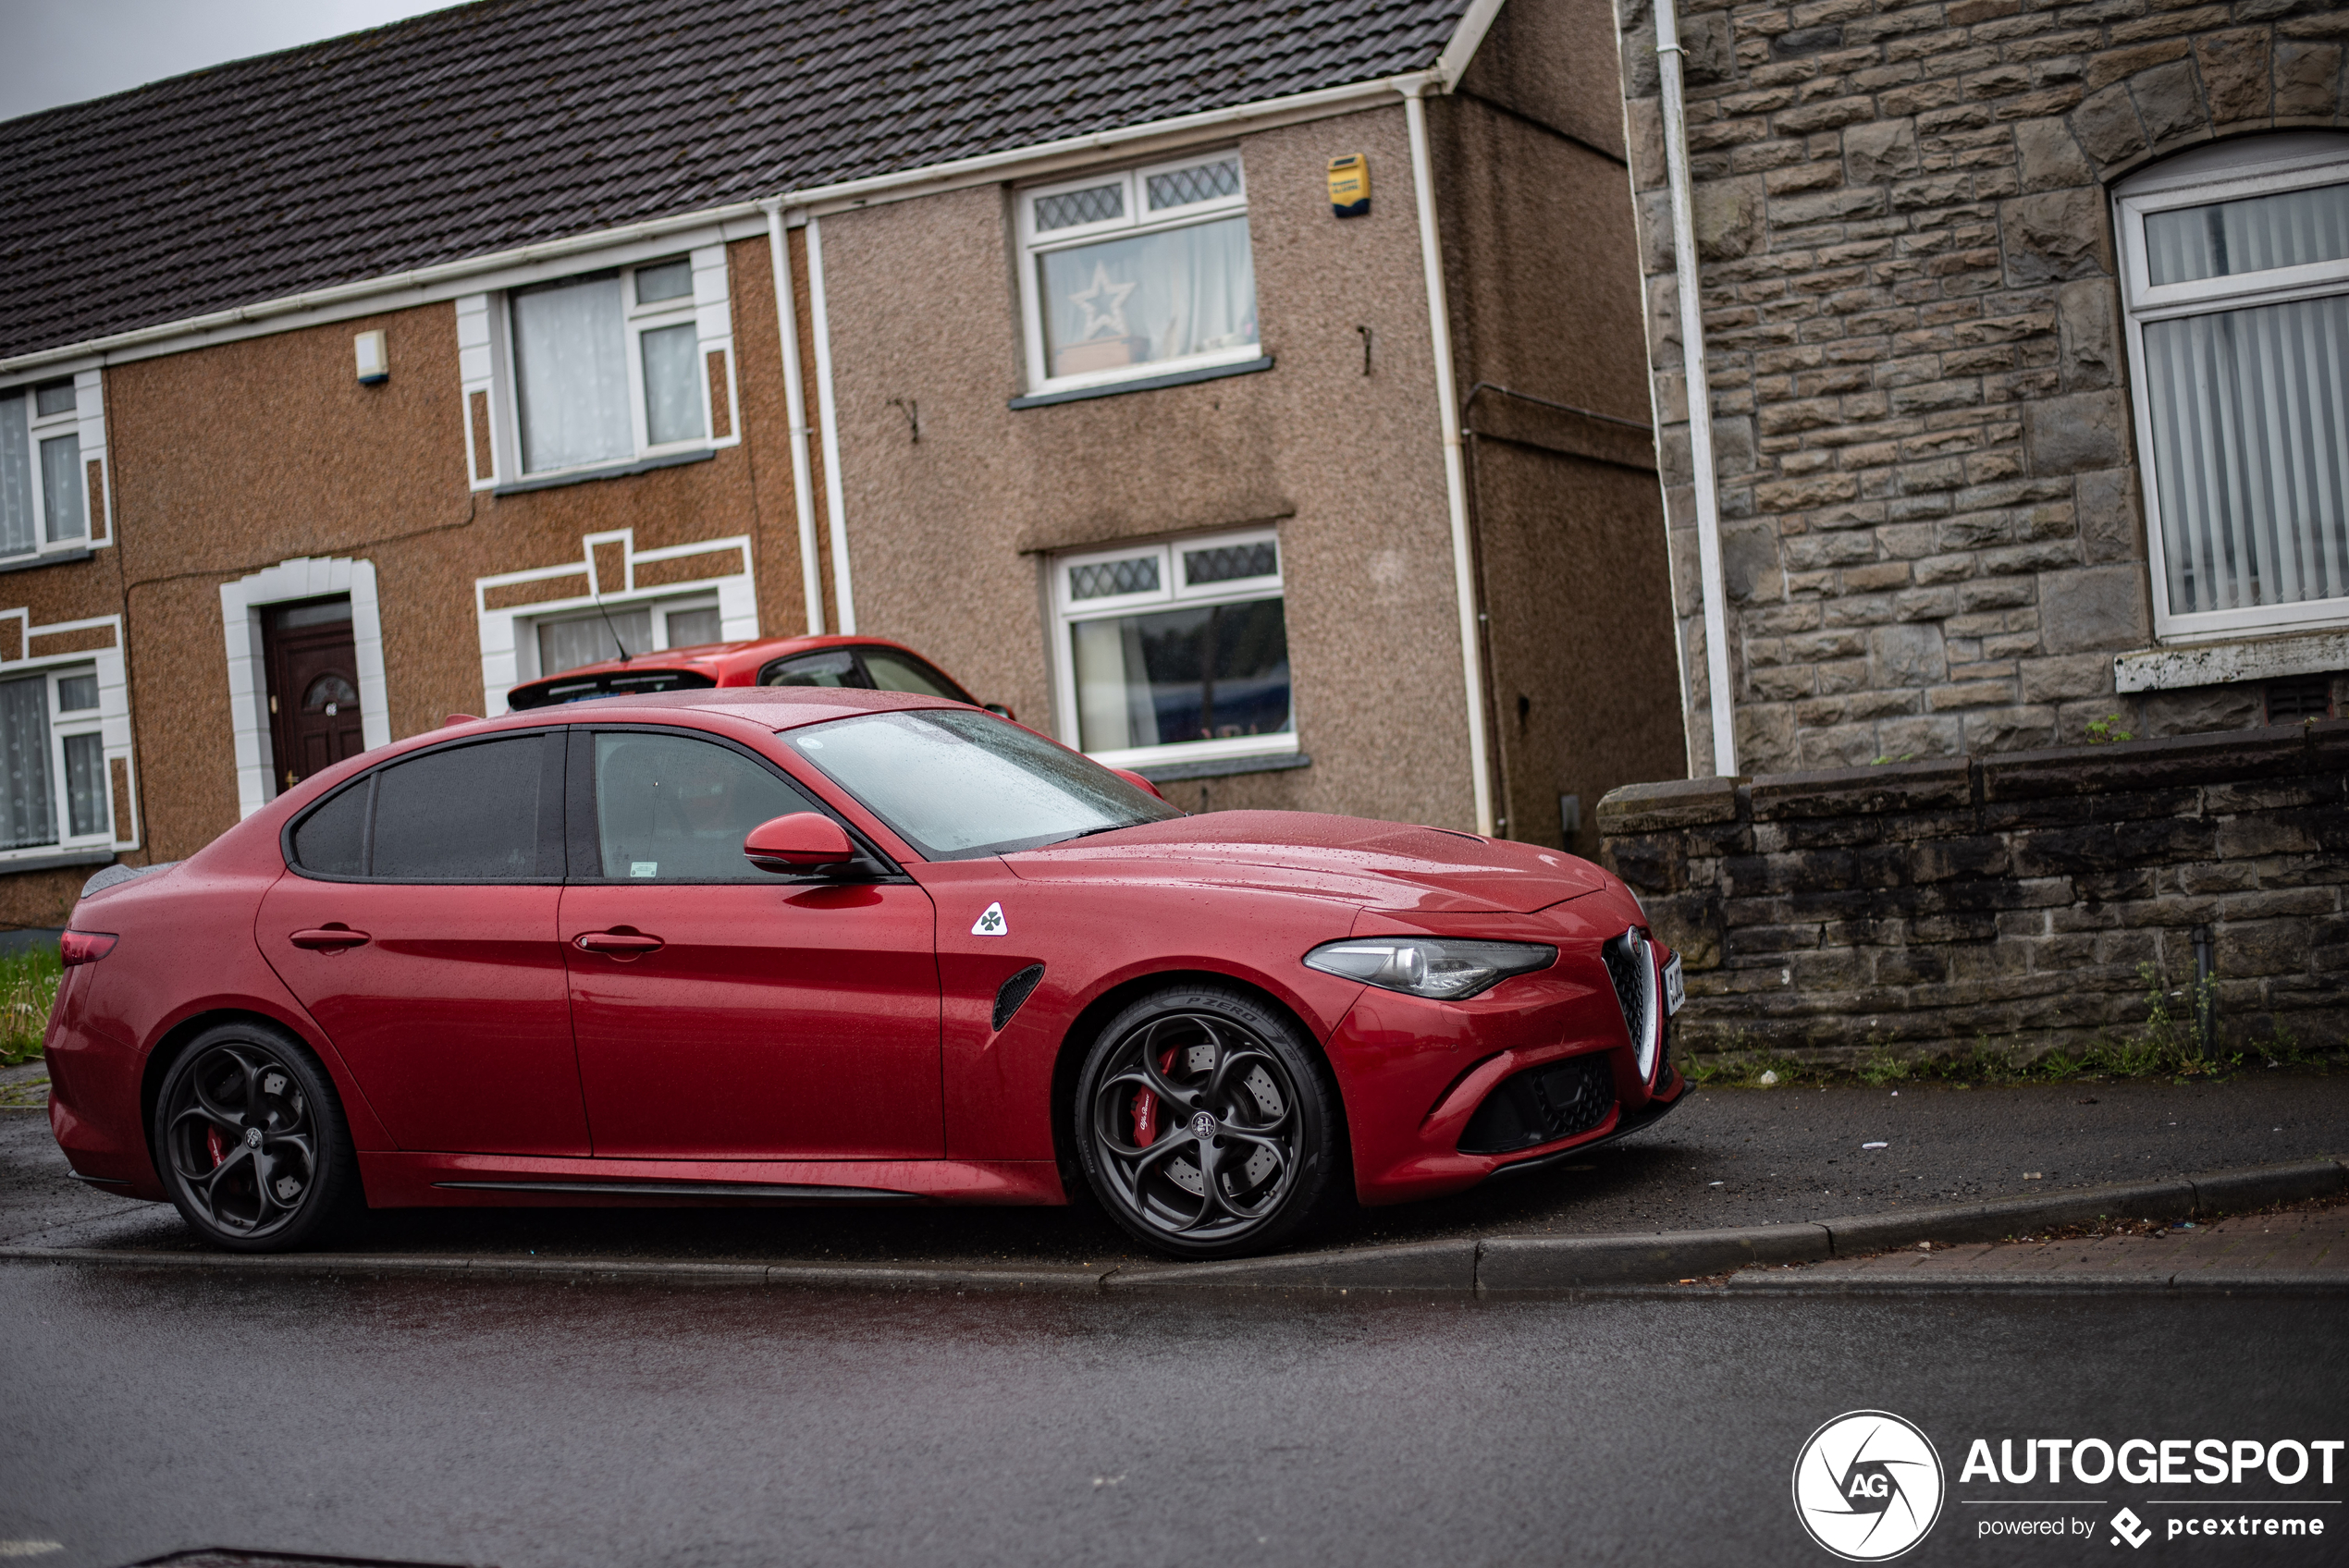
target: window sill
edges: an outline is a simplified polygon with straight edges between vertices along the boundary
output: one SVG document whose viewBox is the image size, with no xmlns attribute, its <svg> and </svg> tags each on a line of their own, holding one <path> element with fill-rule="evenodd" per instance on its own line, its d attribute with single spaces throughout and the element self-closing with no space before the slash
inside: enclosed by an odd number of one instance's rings
<svg viewBox="0 0 2349 1568">
<path fill-rule="evenodd" d="M 2349 670 L 2349 630 L 2245 638 L 2146 649 L 2114 655 L 2115 690 L 2120 693 L 2161 691 Z"/>
<path fill-rule="evenodd" d="M 94 554 L 93 548 L 83 546 L 15 557 L 0 561 L 0 574 L 92 559 Z"/>
<path fill-rule="evenodd" d="M 117 862 L 117 851 L 110 848 L 25 853 L 17 859 L 18 851 L 0 852 L 0 875 L 108 864 Z"/>
<path fill-rule="evenodd" d="M 1017 410 L 1076 401 L 1152 390 L 1268 371 L 1274 367 L 1273 357 L 1266 355 L 1250 360 L 1095 386 L 1011 398 L 1008 408 Z"/>
<path fill-rule="evenodd" d="M 1167 764 L 1155 766 L 1142 766 L 1129 769 L 1155 783 L 1179 782 L 1257 773 L 1303 768 L 1311 766 L 1311 756 L 1299 751 L 1274 753 Z"/>
<path fill-rule="evenodd" d="M 491 495 L 501 498 L 521 494 L 633 475 L 713 459 L 717 449 L 706 448 L 688 452 L 672 453 L 634 461 L 523 479 L 492 487 Z"/>
</svg>

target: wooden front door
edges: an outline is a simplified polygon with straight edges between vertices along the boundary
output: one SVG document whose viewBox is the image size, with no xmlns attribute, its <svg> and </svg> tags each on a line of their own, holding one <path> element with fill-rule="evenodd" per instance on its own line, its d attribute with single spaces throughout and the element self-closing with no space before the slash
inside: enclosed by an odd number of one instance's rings
<svg viewBox="0 0 2349 1568">
<path fill-rule="evenodd" d="M 264 613 L 264 653 L 277 788 L 280 791 L 363 749 L 355 650 L 348 597 L 269 606 Z"/>
</svg>

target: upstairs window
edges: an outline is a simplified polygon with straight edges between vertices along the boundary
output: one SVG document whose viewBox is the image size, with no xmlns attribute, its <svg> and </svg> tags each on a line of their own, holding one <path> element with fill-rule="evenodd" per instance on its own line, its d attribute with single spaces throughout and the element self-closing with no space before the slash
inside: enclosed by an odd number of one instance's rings
<svg viewBox="0 0 2349 1568">
<path fill-rule="evenodd" d="M 20 557 L 54 547 L 78 547 L 86 542 L 89 533 L 77 390 L 74 380 L 65 379 L 0 392 L 0 558 Z"/>
<path fill-rule="evenodd" d="M 695 314 L 694 269 L 690 259 L 683 258 L 611 269 L 513 291 L 509 300 L 520 453 L 525 476 L 626 461 L 707 441 L 710 426 Z"/>
<path fill-rule="evenodd" d="M 2122 183 L 2118 197 L 2139 448 L 2150 472 L 2146 496 L 2158 634 L 2181 639 L 2349 623 L 2349 137 L 2320 132 L 2247 139 L 2179 156 Z"/>
<path fill-rule="evenodd" d="M 1236 150 L 1023 191 L 1018 200 L 1020 235 L 1026 255 L 1021 278 L 1031 392 L 1071 389 L 1247 361 L 1261 354 L 1242 164 Z"/>
<path fill-rule="evenodd" d="M 1273 533 L 1256 532 L 1067 557 L 1055 563 L 1054 596 L 1061 624 L 1063 733 L 1096 759 L 1118 767 L 1296 751 L 1279 545 Z"/>
</svg>

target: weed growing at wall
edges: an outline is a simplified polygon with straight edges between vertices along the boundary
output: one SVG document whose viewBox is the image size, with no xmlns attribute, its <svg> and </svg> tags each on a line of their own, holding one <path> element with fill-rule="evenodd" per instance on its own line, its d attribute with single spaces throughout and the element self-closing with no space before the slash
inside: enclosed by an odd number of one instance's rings
<svg viewBox="0 0 2349 1568">
<path fill-rule="evenodd" d="M 0 957 L 0 1066 L 15 1065 L 39 1056 L 50 1012 L 63 974 L 59 955 L 54 949 L 43 948 Z"/>
</svg>

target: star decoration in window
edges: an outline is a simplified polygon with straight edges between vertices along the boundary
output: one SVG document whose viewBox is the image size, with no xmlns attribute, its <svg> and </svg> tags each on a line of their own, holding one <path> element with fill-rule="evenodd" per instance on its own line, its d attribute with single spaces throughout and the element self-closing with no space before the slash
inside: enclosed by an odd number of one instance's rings
<svg viewBox="0 0 2349 1568">
<path fill-rule="evenodd" d="M 1138 286 L 1138 282 L 1112 283 L 1104 264 L 1097 262 L 1090 287 L 1068 295 L 1069 302 L 1082 308 L 1086 318 L 1077 337 L 1085 341 L 1100 336 L 1121 337 L 1129 333 L 1123 308 L 1125 301 Z"/>
</svg>

